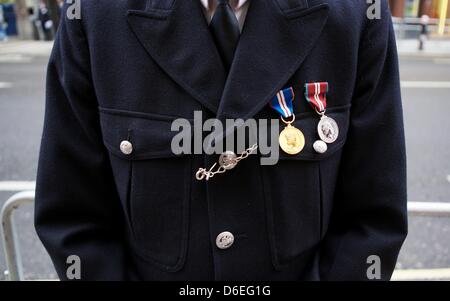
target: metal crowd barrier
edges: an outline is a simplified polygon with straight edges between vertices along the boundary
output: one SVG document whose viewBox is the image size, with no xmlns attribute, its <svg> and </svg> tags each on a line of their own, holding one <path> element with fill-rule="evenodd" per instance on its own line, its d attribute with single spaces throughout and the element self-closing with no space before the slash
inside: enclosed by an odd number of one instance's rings
<svg viewBox="0 0 450 301">
<path fill-rule="evenodd" d="M 7 270 L 4 272 L 7 280 L 12 281 L 20 281 L 24 280 L 19 244 L 14 222 L 13 214 L 16 209 L 25 204 L 33 204 L 35 195 L 33 191 L 23 191 L 15 194 L 8 199 L 3 206 L 1 212 L 1 235 L 5 256 Z M 450 217 L 450 203 L 424 202 L 408 202 L 408 212 L 410 216 L 443 217 Z M 424 279 L 437 280 L 434 278 L 445 279 L 450 279 L 450 269 L 439 269 L 437 275 L 439 276 L 431 276 L 433 274 L 421 275 L 422 271 L 433 271 L 431 270 L 408 270 L 413 272 L 406 274 L 406 271 L 398 270 L 394 274 L 393 280 L 413 280 Z"/>
<path fill-rule="evenodd" d="M 21 260 L 20 251 L 16 229 L 14 223 L 14 218 L 13 214 L 16 209 L 22 205 L 27 204 L 33 204 L 35 195 L 34 191 L 23 191 L 15 194 L 8 199 L 3 206 L 0 214 L 1 222 L 1 234 L 5 257 L 5 261 L 7 270 L 4 273 L 7 280 L 14 281 L 19 281 L 24 280 Z"/>
</svg>

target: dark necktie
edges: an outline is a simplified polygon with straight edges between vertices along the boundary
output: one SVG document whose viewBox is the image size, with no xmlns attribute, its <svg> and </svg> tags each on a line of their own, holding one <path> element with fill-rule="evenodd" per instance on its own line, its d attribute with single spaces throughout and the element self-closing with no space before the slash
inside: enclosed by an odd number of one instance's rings
<svg viewBox="0 0 450 301">
<path fill-rule="evenodd" d="M 229 4 L 229 0 L 218 0 L 218 5 L 209 26 L 215 41 L 216 45 L 221 56 L 226 70 L 229 71 L 234 55 L 237 43 L 239 39 L 240 33 L 239 24 L 237 19 L 232 9 Z"/>
</svg>

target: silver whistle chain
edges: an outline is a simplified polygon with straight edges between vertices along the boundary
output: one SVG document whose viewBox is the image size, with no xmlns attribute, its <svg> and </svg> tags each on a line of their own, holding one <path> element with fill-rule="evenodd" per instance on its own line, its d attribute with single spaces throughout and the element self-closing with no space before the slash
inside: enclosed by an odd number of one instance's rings
<svg viewBox="0 0 450 301">
<path fill-rule="evenodd" d="M 224 173 L 228 170 L 232 169 L 242 160 L 246 158 L 257 150 L 258 146 L 257 143 L 251 147 L 245 150 L 241 155 L 237 156 L 234 152 L 230 151 L 226 151 L 219 157 L 219 161 L 217 162 L 208 170 L 205 168 L 201 168 L 197 171 L 196 175 L 196 179 L 200 181 L 205 179 L 207 182 L 211 178 L 213 178 L 216 174 L 220 174 Z M 219 164 L 218 168 L 215 167 Z"/>
</svg>

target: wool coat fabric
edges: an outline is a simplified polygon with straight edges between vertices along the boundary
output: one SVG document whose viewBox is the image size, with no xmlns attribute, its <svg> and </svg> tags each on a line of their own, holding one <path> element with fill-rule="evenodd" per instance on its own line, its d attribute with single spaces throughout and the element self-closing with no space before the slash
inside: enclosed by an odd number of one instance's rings
<svg viewBox="0 0 450 301">
<path fill-rule="evenodd" d="M 380 259 L 381 280 L 389 280 L 407 232 L 405 147 L 396 45 L 387 1 L 381 1 L 380 18 L 368 19 L 369 4 L 359 0 L 252 0 L 230 71 L 226 73 L 198 0 L 82 0 L 81 19 L 63 17 L 48 67 L 46 115 L 38 170 L 35 215 L 36 230 L 51 257 L 61 279 L 67 279 L 68 256 L 79 256 L 82 280 L 366 280 L 372 254 Z M 210 167 L 220 154 L 176 155 L 171 151 L 171 140 L 177 134 L 171 130 L 171 122 L 178 118 L 192 119 L 195 111 L 201 111 L 206 118 L 278 119 L 279 115 L 267 105 L 278 91 L 292 86 L 296 96 L 294 102 L 295 126 L 303 131 L 307 145 L 299 155 L 281 153 L 278 163 L 272 166 L 261 165 L 258 154 L 241 161 L 235 168 L 206 181 L 198 181 L 194 176 L 199 167 Z M 327 115 L 337 120 L 340 131 L 339 137 L 323 155 L 313 151 L 319 117 L 304 98 L 304 84 L 316 82 L 329 82 Z M 234 243 L 227 249 L 217 248 L 216 237 L 225 230 L 234 235 Z M 123 140 L 132 143 L 132 152 L 125 155 L 119 146 Z M 74 9 L 68 3 L 63 10 Z"/>
</svg>

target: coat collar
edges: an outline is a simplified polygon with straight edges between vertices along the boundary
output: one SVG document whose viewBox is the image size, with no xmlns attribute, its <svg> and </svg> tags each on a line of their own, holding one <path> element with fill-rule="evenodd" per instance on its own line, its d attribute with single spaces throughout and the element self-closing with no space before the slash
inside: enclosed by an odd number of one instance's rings
<svg viewBox="0 0 450 301">
<path fill-rule="evenodd" d="M 267 105 L 270 100 L 288 81 L 298 69 L 315 44 L 325 24 L 328 14 L 327 5 L 316 6 L 311 8 L 300 9 L 289 15 L 282 11 L 275 1 L 269 0 L 252 1 L 243 31 L 222 97 L 218 113 L 218 117 L 239 118 L 250 118 Z"/>
<path fill-rule="evenodd" d="M 146 50 L 160 66 L 183 88 L 219 118 L 250 118 L 263 108 L 268 102 L 283 86 L 301 65 L 315 44 L 326 22 L 328 14 L 328 4 L 322 4 L 308 8 L 306 0 L 298 0 L 305 5 L 294 8 L 285 8 L 279 3 L 283 0 L 260 0 L 252 1 L 246 19 L 245 24 L 230 72 L 227 78 L 223 65 L 208 28 L 198 0 L 175 0 L 174 4 L 169 10 L 164 10 L 148 8 L 144 11 L 130 10 L 128 16 L 130 26 Z"/>
<path fill-rule="evenodd" d="M 176 82 L 209 110 L 216 114 L 226 78 L 226 73 L 219 54 L 215 45 L 202 10 L 200 0 L 175 0 L 170 9 L 157 9 L 147 5 L 146 10 L 128 10 L 128 22 L 141 44 L 160 67 Z"/>
</svg>

